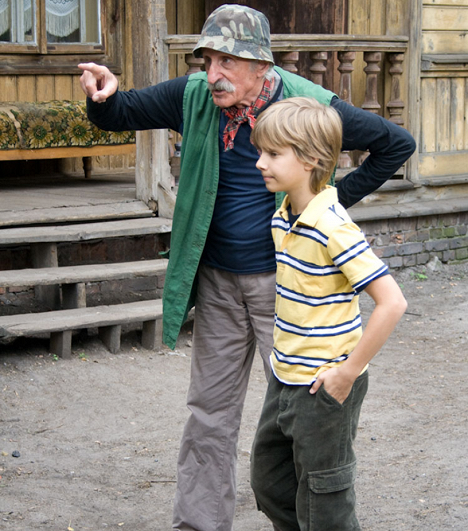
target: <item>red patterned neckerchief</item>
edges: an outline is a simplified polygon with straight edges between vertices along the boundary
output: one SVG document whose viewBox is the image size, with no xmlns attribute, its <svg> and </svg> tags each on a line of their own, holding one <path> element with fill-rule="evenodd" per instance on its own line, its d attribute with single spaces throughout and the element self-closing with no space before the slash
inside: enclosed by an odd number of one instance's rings
<svg viewBox="0 0 468 531">
<path fill-rule="evenodd" d="M 271 98 L 271 80 L 265 79 L 261 94 L 259 96 L 254 104 L 249 107 L 239 108 L 233 106 L 222 110 L 227 115 L 229 119 L 226 125 L 223 133 L 224 147 L 224 151 L 231 150 L 234 146 L 234 139 L 238 131 L 241 124 L 248 121 L 251 128 L 253 128 L 255 124 L 257 115 L 259 111 Z"/>
</svg>

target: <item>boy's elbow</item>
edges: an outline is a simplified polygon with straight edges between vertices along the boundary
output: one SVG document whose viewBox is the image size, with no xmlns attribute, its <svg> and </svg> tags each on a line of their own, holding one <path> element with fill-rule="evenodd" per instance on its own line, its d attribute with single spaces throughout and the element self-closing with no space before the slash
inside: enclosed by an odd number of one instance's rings
<svg viewBox="0 0 468 531">
<path fill-rule="evenodd" d="M 408 305 L 407 301 L 401 291 L 399 295 L 394 302 L 394 310 L 396 317 L 397 315 L 398 320 L 403 316 L 407 309 Z"/>
</svg>

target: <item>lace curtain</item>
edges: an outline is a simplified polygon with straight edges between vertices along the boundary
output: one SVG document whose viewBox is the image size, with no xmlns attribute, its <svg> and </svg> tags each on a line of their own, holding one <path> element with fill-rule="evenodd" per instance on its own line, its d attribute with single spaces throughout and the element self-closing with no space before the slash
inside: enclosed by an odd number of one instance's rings
<svg viewBox="0 0 468 531">
<path fill-rule="evenodd" d="M 11 6 L 11 0 L 0 0 L 0 36 L 12 30 L 11 26 L 13 17 L 12 16 L 12 7 L 14 16 L 16 17 L 16 10 L 22 8 L 23 9 L 24 31 L 26 33 L 30 32 L 32 28 L 33 19 L 32 4 L 32 0 L 23 0 L 21 3 L 17 2 Z M 22 40 L 23 35 L 20 35 L 20 39 Z"/>
<path fill-rule="evenodd" d="M 10 20 L 11 20 L 9 0 L 0 0 L 0 36 L 7 32 L 10 28 Z"/>
<path fill-rule="evenodd" d="M 80 28 L 80 11 L 79 0 L 46 0 L 46 27 L 48 33 L 56 37 L 67 37 Z"/>
</svg>

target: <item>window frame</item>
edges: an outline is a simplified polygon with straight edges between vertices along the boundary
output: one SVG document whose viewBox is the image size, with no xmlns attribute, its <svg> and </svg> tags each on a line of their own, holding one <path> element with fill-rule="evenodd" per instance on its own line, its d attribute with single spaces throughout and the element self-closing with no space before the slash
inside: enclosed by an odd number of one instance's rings
<svg viewBox="0 0 468 531">
<path fill-rule="evenodd" d="M 76 65 L 80 62 L 93 62 L 104 63 L 115 73 L 121 73 L 121 46 L 123 33 L 122 26 L 124 7 L 124 0 L 100 0 L 101 43 L 47 43 L 45 0 L 34 0 L 36 8 L 36 14 L 35 19 L 37 43 L 0 43 L 0 75 L 31 74 L 41 74 L 45 73 L 60 74 L 78 73 Z"/>
</svg>

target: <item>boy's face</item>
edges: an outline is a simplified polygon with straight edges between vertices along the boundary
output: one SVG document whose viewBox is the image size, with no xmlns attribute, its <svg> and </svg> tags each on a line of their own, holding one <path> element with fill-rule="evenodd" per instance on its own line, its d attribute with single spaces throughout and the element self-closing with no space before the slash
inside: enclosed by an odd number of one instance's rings
<svg viewBox="0 0 468 531">
<path fill-rule="evenodd" d="M 261 172 L 267 188 L 270 192 L 285 192 L 290 195 L 294 195 L 304 193 L 311 194 L 310 183 L 311 172 L 314 166 L 311 164 L 307 164 L 299 160 L 291 147 L 287 146 L 276 149 L 271 151 L 267 150 L 262 150 L 256 166 Z"/>
</svg>

